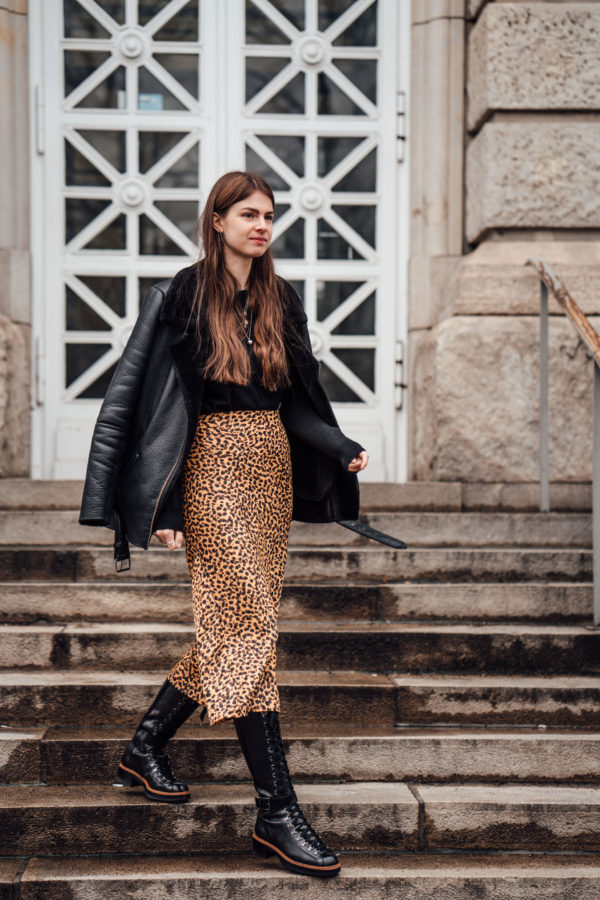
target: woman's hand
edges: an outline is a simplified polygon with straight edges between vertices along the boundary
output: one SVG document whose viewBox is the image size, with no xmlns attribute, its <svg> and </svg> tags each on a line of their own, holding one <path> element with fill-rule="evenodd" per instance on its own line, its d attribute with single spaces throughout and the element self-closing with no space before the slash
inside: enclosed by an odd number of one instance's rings
<svg viewBox="0 0 600 900">
<path fill-rule="evenodd" d="M 348 471 L 355 473 L 364 470 L 368 463 L 369 457 L 367 452 L 363 450 L 349 463 L 348 467 Z"/>
<path fill-rule="evenodd" d="M 183 542 L 183 534 L 181 531 L 165 530 L 159 530 L 152 533 L 158 538 L 158 540 L 162 543 L 171 551 L 181 549 Z"/>
</svg>

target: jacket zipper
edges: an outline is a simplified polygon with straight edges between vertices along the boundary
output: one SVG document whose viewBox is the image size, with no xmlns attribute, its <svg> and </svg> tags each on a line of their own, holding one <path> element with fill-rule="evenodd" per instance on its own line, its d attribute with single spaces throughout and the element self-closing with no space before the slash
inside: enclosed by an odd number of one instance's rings
<svg viewBox="0 0 600 900">
<path fill-rule="evenodd" d="M 146 550 L 149 545 L 152 536 L 154 523 L 160 501 L 172 475 L 179 462 L 180 456 L 186 441 L 185 436 L 181 443 L 176 460 L 166 478 L 156 502 L 151 523 L 149 539 L 147 540 Z"/>
</svg>

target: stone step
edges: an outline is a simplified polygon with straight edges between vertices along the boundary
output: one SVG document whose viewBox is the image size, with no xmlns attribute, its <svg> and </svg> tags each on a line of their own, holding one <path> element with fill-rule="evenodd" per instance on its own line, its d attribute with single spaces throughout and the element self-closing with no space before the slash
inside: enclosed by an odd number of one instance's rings
<svg viewBox="0 0 600 900">
<path fill-rule="evenodd" d="M 500 581 L 530 582 L 544 580 L 578 582 L 592 580 L 592 554 L 590 549 L 491 548 L 483 549 L 456 548 L 392 550 L 370 542 L 370 546 L 351 548 L 328 547 L 310 548 L 290 548 L 286 570 L 286 580 L 293 583 L 336 582 L 459 581 L 463 582 Z M 131 571 L 115 574 L 112 548 L 105 547 L 73 548 L 24 546 L 0 548 L 0 581 L 83 581 L 112 580 L 120 583 L 146 579 L 181 582 L 189 577 L 184 551 L 169 552 L 165 548 L 153 547 L 146 551 L 133 547 Z"/>
<path fill-rule="evenodd" d="M 533 621 L 568 623 L 591 621 L 592 587 L 591 583 L 482 583 L 295 584 L 285 583 L 280 608 L 280 619 L 312 620 L 341 618 L 370 620 Z M 0 583 L 0 623 L 29 624 L 48 622 L 155 622 L 187 624 L 191 621 L 192 599 L 190 582 L 164 584 L 126 580 L 119 582 L 8 582 Z"/>
<path fill-rule="evenodd" d="M 524 624 L 435 624 L 352 622 L 342 621 L 299 622 L 280 622 L 277 649 L 278 664 L 282 669 L 303 670 L 334 670 L 341 664 L 355 671 L 387 673 L 400 671 L 417 673 L 558 675 L 563 674 L 600 675 L 600 630 L 588 626 Z M 0 670 L 35 670 L 154 671 L 158 668 L 169 669 L 195 642 L 194 627 L 179 624 L 141 623 L 88 623 L 61 625 L 0 625 Z"/>
<path fill-rule="evenodd" d="M 538 483 L 501 483 L 433 482 L 417 481 L 402 483 L 385 482 L 381 483 L 364 481 L 360 480 L 361 511 L 436 511 L 459 512 L 463 510 L 486 511 L 539 511 L 540 492 Z M 23 478 L 2 478 L 0 482 L 0 510 L 79 510 L 83 488 L 83 480 L 50 480 Z M 550 488 L 551 510 L 590 512 L 592 503 L 590 482 L 576 483 L 551 483 Z"/>
<path fill-rule="evenodd" d="M 361 484 L 361 509 L 393 509 L 461 511 L 463 504 L 463 485 L 458 482 L 420 482 L 382 483 L 365 482 Z M 0 482 L 0 510 L 79 510 L 84 484 L 83 480 L 52 480 L 21 478 L 2 478 Z M 539 509 L 539 490 L 535 495 L 529 491 L 530 485 L 484 485 L 483 493 L 471 484 L 469 494 L 472 502 L 479 506 L 481 500 L 485 509 L 492 505 L 502 505 L 507 493 L 511 494 L 510 508 L 521 508 L 522 504 L 512 502 L 528 493 L 526 509 Z M 589 485 L 552 485 L 556 508 L 584 510 L 590 506 Z"/>
<path fill-rule="evenodd" d="M 303 887 L 312 900 L 325 900 L 332 896 L 332 889 L 350 900 L 380 900 L 384 897 L 401 897 L 405 900 L 461 900 L 468 897 L 480 900 L 519 900 L 543 897 L 548 900 L 597 900 L 600 893 L 600 866 L 596 855 L 558 856 L 461 854 L 457 859 L 441 854 L 387 853 L 383 855 L 345 852 L 340 855 L 341 870 L 333 884 L 326 879 L 311 878 L 308 885 L 299 883 L 299 877 L 284 871 L 276 859 L 262 860 L 248 854 L 167 857 L 35 858 L 27 862 L 7 860 L 0 873 L 5 872 L 7 886 L 18 880 L 20 892 L 14 900 L 117 900 L 139 896 L 155 900 L 172 900 L 176 898 L 209 898 L 217 900 L 272 898 L 296 900 Z"/>
<path fill-rule="evenodd" d="M 581 783 L 600 782 L 600 733 L 588 733 L 531 729 L 505 730 L 473 729 L 368 727 L 321 724 L 317 727 L 289 725 L 284 729 L 284 745 L 291 770 L 298 781 L 370 781 L 403 780 L 422 783 L 480 782 Z M 0 783 L 107 784 L 113 781 L 118 763 L 133 731 L 123 726 L 18 730 L 8 728 L 0 729 Z M 209 727 L 186 723 L 168 746 L 174 771 L 193 784 L 202 781 L 245 781 L 249 777 L 232 724 Z M 199 722 L 197 714 L 190 722 Z"/>
<path fill-rule="evenodd" d="M 592 516 L 586 513 L 430 512 L 363 512 L 361 518 L 375 528 L 401 538 L 412 548 L 423 546 L 438 547 L 497 547 L 515 546 L 538 547 L 592 547 Z M 30 546 L 60 545 L 112 545 L 114 533 L 106 528 L 79 526 L 78 511 L 46 510 L 0 511 L 0 546 L 22 545 L 24 534 Z M 335 524 L 313 524 L 293 522 L 290 533 L 290 546 L 353 546 L 367 545 L 367 541 L 354 532 Z"/>
<path fill-rule="evenodd" d="M 570 728 L 600 728 L 600 677 L 580 676 L 527 677 L 523 676 L 381 675 L 349 671 L 321 672 L 279 670 L 278 675 L 282 723 L 320 727 L 322 723 L 354 725 L 369 728 L 373 726 L 413 725 L 526 726 L 535 725 Z M 135 725 L 164 680 L 166 673 L 77 672 L 40 672 L 0 671 L 0 720 L 6 725 L 20 728 L 43 725 Z"/>
<path fill-rule="evenodd" d="M 190 803 L 176 805 L 150 803 L 139 790 L 90 785 L 53 787 L 43 786 L 3 787 L 0 793 L 0 841 L 5 855 L 78 855 L 84 853 L 131 853 L 240 852 L 248 849 L 256 813 L 253 785 L 245 784 L 205 784 L 194 786 Z M 373 821 L 386 823 L 380 836 L 381 850 L 416 849 L 419 805 L 406 783 L 362 783 L 298 785 L 297 793 L 306 815 L 316 829 L 331 836 L 340 849 L 363 850 L 371 849 Z"/>
<path fill-rule="evenodd" d="M 336 851 L 373 850 L 374 839 L 379 851 L 423 850 L 538 851 L 542 834 L 544 851 L 596 852 L 600 838 L 600 786 L 530 785 L 411 785 L 395 781 L 327 784 L 297 784 L 297 797 L 310 823 Z M 247 849 L 255 817 L 254 790 L 252 784 L 201 784 L 193 786 L 191 802 L 175 806 L 149 802 L 138 789 L 118 789 L 111 786 L 9 786 L 0 790 L 0 808 L 3 812 L 0 838 L 5 855 L 75 856 L 80 854 L 129 853 L 241 852 Z"/>
</svg>

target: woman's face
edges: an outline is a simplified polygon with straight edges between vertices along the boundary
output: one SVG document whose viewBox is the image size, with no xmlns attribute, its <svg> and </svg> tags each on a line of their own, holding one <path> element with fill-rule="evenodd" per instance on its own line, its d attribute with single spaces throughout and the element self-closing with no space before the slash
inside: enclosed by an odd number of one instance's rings
<svg viewBox="0 0 600 900">
<path fill-rule="evenodd" d="M 268 196 L 257 190 L 244 199 L 232 205 L 222 217 L 214 212 L 213 223 L 216 230 L 222 232 L 226 251 L 248 258 L 254 258 L 262 256 L 266 251 L 271 241 L 273 224 L 273 204 Z"/>
</svg>

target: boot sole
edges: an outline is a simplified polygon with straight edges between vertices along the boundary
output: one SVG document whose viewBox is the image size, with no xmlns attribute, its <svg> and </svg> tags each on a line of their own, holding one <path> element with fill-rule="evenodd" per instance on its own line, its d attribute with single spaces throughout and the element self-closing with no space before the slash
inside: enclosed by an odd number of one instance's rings
<svg viewBox="0 0 600 900">
<path fill-rule="evenodd" d="M 255 834 L 252 835 L 252 845 L 253 853 L 262 858 L 268 858 L 273 855 L 277 856 L 283 867 L 296 874 L 306 875 L 326 878 L 337 876 L 342 866 L 338 863 L 332 866 L 313 866 L 293 860 L 285 854 L 274 845 L 260 838 Z"/>
<path fill-rule="evenodd" d="M 118 780 L 112 785 L 116 787 L 133 787 L 142 786 L 146 797 L 156 802 L 175 803 L 180 803 L 189 802 L 191 795 L 190 791 L 180 792 L 164 792 L 158 791 L 150 787 L 147 781 L 141 776 L 132 770 L 120 765 L 118 771 Z"/>
</svg>

